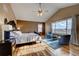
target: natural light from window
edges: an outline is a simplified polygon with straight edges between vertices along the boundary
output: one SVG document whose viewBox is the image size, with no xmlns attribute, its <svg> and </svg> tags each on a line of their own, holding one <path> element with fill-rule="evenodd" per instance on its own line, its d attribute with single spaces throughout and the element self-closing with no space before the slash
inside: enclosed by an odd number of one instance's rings
<svg viewBox="0 0 79 59">
<path fill-rule="evenodd" d="M 63 20 L 52 23 L 52 33 L 61 34 L 71 34 L 72 21 L 72 18 L 68 18 L 68 19 Z"/>
<path fill-rule="evenodd" d="M 38 32 L 42 32 L 42 24 L 38 24 Z"/>
</svg>

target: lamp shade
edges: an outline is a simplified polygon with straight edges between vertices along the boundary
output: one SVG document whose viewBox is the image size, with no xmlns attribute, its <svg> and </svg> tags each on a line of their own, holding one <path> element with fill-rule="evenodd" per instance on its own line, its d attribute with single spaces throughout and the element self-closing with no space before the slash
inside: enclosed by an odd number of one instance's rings
<svg viewBox="0 0 79 59">
<path fill-rule="evenodd" d="M 4 25 L 4 29 L 5 31 L 9 31 L 13 29 L 12 26 L 13 25 Z"/>
</svg>

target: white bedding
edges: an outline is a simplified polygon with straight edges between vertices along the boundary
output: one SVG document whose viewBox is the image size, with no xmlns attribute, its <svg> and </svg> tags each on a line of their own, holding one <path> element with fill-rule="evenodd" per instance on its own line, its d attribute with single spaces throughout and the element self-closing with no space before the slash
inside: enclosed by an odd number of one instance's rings
<svg viewBox="0 0 79 59">
<path fill-rule="evenodd" d="M 37 41 L 41 41 L 41 37 L 38 35 L 34 33 L 26 33 L 16 32 L 12 32 L 15 33 L 10 35 L 14 35 L 16 38 L 16 44 L 19 44 L 32 42 Z"/>
</svg>

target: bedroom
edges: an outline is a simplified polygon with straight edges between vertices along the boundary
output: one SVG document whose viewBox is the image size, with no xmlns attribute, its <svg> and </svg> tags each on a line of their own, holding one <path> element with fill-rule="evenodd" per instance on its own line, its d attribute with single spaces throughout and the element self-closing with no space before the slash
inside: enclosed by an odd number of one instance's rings
<svg viewBox="0 0 79 59">
<path fill-rule="evenodd" d="M 0 19 L 1 29 L 0 33 L 1 31 L 0 37 L 1 35 L 0 39 L 1 37 L 0 44 L 0 55 L 4 55 L 19 56 L 64 56 L 62 55 L 66 56 L 70 56 L 77 55 L 78 57 L 79 53 L 77 52 L 79 49 L 79 47 L 75 45 L 79 45 L 79 42 L 78 37 L 79 39 L 78 32 L 78 22 L 77 24 L 79 17 L 79 4 L 77 3 L 62 3 L 64 4 L 60 3 L 18 3 L 20 4 L 14 3 L 3 3 L 1 4 L 0 2 Z M 56 22 L 57 25 L 57 21 L 58 22 L 61 22 L 60 24 L 58 25 L 63 25 L 62 23 L 61 21 L 63 21 L 68 19 L 71 18 L 72 20 L 69 25 L 67 21 L 64 22 L 65 34 L 62 35 L 65 36 L 63 35 L 68 35 L 67 32 L 67 28 L 71 28 L 69 29 L 71 32 L 71 37 L 70 37 L 67 39 L 65 39 L 69 41 L 65 41 L 67 44 L 66 46 L 65 44 L 61 46 L 57 45 L 55 45 L 56 43 L 52 44 L 56 46 L 52 46 L 52 48 L 49 43 L 53 43 L 54 41 L 53 39 L 56 38 L 56 40 L 55 41 L 60 38 L 60 36 L 63 36 L 59 34 L 64 32 L 63 31 L 62 29 L 60 33 L 56 32 L 57 29 L 53 29 L 56 31 L 52 33 L 52 28 L 51 24 Z M 70 25 L 72 27 L 66 27 Z M 63 26 L 58 26 L 58 28 L 59 28 Z M 71 38 L 73 40 L 68 40 L 69 39 Z M 74 20 L 75 18 L 76 20 L 76 21 Z M 55 36 L 54 34 L 55 32 Z M 57 28 L 56 26 L 55 27 Z M 74 40 L 75 39 L 77 40 Z M 49 40 L 51 41 L 48 41 Z M 76 48 L 73 48 L 74 47 Z"/>
</svg>

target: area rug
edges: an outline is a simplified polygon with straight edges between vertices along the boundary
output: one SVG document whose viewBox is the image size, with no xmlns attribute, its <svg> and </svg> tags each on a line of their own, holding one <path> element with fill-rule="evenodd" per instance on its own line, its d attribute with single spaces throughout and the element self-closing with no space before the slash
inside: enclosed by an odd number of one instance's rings
<svg viewBox="0 0 79 59">
<path fill-rule="evenodd" d="M 60 48 L 62 46 L 59 44 L 59 40 L 54 40 L 54 41 L 50 39 L 47 39 L 43 41 L 48 44 L 51 48 L 56 49 Z"/>
<path fill-rule="evenodd" d="M 33 44 L 31 45 L 27 45 L 21 46 L 16 48 L 16 54 L 13 56 L 50 56 L 55 54 L 52 54 L 52 52 L 49 53 L 50 50 L 48 45 L 46 43 L 42 42 L 40 43 Z"/>
</svg>

